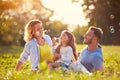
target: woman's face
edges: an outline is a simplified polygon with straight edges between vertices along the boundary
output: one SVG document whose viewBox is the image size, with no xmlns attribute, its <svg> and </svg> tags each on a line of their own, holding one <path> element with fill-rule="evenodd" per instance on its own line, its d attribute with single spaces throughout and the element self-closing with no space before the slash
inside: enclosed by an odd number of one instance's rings
<svg viewBox="0 0 120 80">
<path fill-rule="evenodd" d="M 60 39 L 61 42 L 63 42 L 67 43 L 69 40 L 69 38 L 67 34 L 66 33 L 62 33 Z"/>
<path fill-rule="evenodd" d="M 35 38 L 40 37 L 44 36 L 43 35 L 43 28 L 42 24 L 38 23 L 34 25 L 34 27 L 33 34 Z"/>
</svg>

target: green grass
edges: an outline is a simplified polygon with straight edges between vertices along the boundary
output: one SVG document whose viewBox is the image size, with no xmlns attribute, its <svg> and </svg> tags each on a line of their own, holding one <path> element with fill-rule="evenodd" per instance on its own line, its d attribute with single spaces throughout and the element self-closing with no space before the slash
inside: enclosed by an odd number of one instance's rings
<svg viewBox="0 0 120 80">
<path fill-rule="evenodd" d="M 23 48 L 24 47 L 14 46 L 5 46 L 1 47 L 0 45 L 0 80 L 120 80 L 120 68 L 119 70 L 120 66 L 120 46 L 102 46 L 104 59 L 104 71 L 102 72 L 97 72 L 95 73 L 91 76 L 90 76 L 87 74 L 78 73 L 74 73 L 73 71 L 64 72 L 59 69 L 56 70 L 51 72 L 47 69 L 47 66 L 45 62 L 44 61 L 40 63 L 42 71 L 43 72 L 37 73 L 33 73 L 30 69 L 30 65 L 29 61 L 25 62 L 25 63 L 22 68 L 21 71 L 17 72 L 15 70 L 15 66 L 19 57 L 21 52 L 22 52 Z M 77 51 L 81 51 L 82 49 L 85 45 L 77 45 Z M 44 59 L 48 58 L 49 57 L 46 54 L 42 56 L 44 56 Z"/>
</svg>

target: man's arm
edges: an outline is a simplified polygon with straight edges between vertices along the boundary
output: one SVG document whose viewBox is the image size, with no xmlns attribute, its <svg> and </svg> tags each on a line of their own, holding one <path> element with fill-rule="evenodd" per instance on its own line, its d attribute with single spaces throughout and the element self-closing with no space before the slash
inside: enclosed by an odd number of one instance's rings
<svg viewBox="0 0 120 80">
<path fill-rule="evenodd" d="M 101 68 L 96 68 L 96 71 L 103 71 L 105 69 Z"/>
<path fill-rule="evenodd" d="M 94 71 L 103 71 L 104 70 L 103 67 L 103 59 L 102 61 L 101 57 L 97 56 L 95 58 L 94 56 L 94 61 L 92 63 L 94 67 Z"/>
</svg>

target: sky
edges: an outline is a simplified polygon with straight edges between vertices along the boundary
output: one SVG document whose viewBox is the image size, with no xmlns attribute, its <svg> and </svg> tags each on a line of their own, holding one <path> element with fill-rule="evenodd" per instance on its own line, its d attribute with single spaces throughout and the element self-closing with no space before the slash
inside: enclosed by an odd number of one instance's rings
<svg viewBox="0 0 120 80">
<path fill-rule="evenodd" d="M 54 10 L 54 15 L 49 19 L 53 21 L 56 20 L 60 20 L 65 23 L 72 25 L 78 25 L 83 26 L 88 24 L 88 23 L 85 19 L 84 13 L 83 13 L 81 5 L 83 2 L 83 0 L 77 0 L 80 2 L 73 2 L 72 4 L 72 0 L 41 0 L 44 6 L 51 9 L 52 10 Z"/>
</svg>

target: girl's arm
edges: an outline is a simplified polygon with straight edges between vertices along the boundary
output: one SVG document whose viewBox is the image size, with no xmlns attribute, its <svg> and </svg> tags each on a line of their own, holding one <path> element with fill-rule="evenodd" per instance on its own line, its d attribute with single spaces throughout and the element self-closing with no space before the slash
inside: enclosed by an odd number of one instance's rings
<svg viewBox="0 0 120 80">
<path fill-rule="evenodd" d="M 61 58 L 60 54 L 58 53 L 54 53 L 53 61 L 54 60 L 55 61 Z"/>
</svg>

